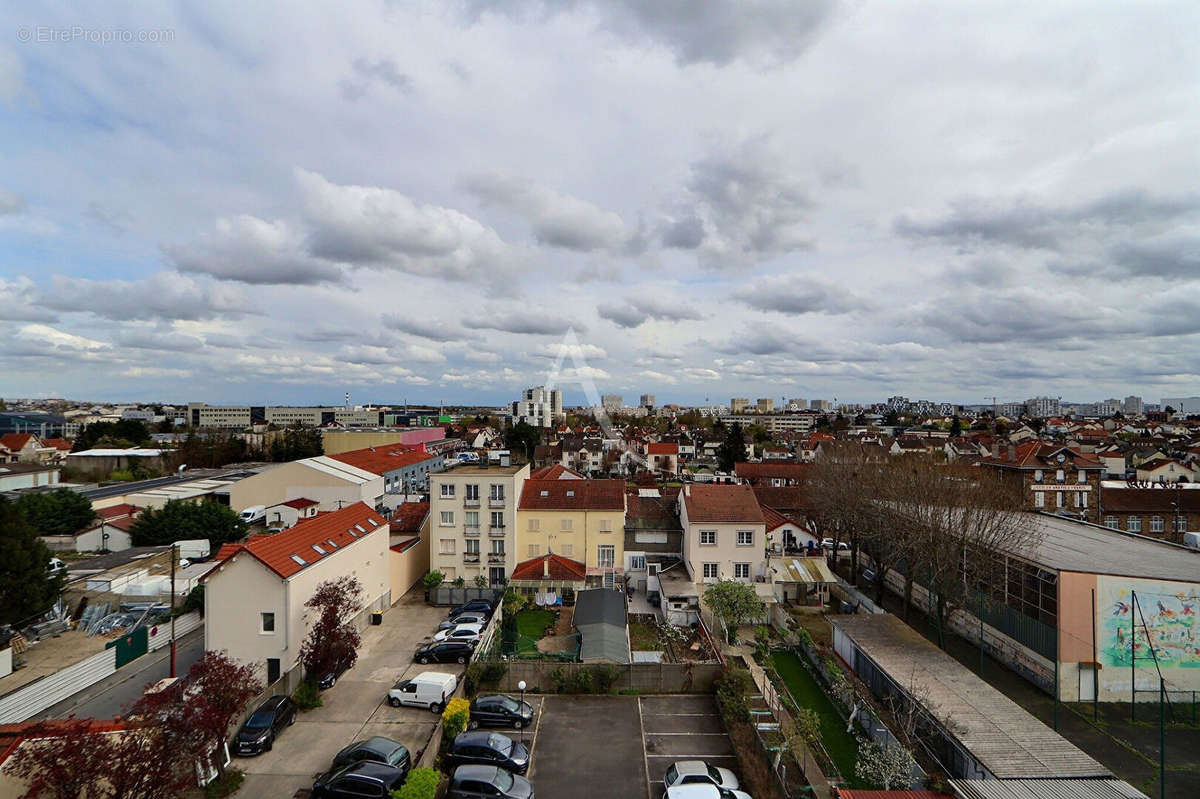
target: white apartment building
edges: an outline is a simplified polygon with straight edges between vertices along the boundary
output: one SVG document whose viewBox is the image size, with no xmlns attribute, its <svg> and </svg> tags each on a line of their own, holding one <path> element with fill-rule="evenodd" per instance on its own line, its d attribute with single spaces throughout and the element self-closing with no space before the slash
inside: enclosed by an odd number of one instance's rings
<svg viewBox="0 0 1200 799">
<path fill-rule="evenodd" d="M 767 584 L 766 589 L 757 593 L 767 598 L 772 595 L 766 555 L 767 540 L 765 519 L 752 488 L 747 485 L 715 485 L 685 484 L 679 496 L 679 515 L 683 533 L 683 557 L 697 583 L 709 583 L 721 580 L 736 580 L 753 584 Z"/>
<path fill-rule="evenodd" d="M 749 398 L 731 398 L 729 408 L 731 414 L 743 414 L 749 412 L 750 403 Z"/>
<path fill-rule="evenodd" d="M 185 419 L 188 426 L 200 428 L 244 428 L 257 421 L 282 427 L 298 424 L 313 427 L 335 423 L 350 427 L 375 427 L 381 424 L 381 412 L 377 409 L 360 407 L 327 406 L 211 406 L 203 403 L 189 403 Z"/>
<path fill-rule="evenodd" d="M 536 427 L 551 427 L 565 419 L 562 404 L 562 391 L 555 389 L 548 389 L 543 385 L 524 390 L 521 399 L 512 404 L 513 424 L 523 422 Z"/>
<path fill-rule="evenodd" d="M 1029 399 L 1025 401 L 1025 412 L 1030 416 L 1034 418 L 1044 418 L 1061 415 L 1061 398 L 1049 397 L 1043 396 Z"/>
<path fill-rule="evenodd" d="M 810 409 L 825 412 L 831 411 L 833 408 L 833 403 L 828 400 L 813 399 L 810 403 Z"/>
<path fill-rule="evenodd" d="M 517 466 L 464 464 L 430 476 L 429 569 L 441 572 L 448 583 L 462 576 L 469 587 L 481 575 L 490 586 L 500 586 L 508 580 L 519 558 L 516 546 L 516 513 L 524 485 L 530 474 L 529 464 Z"/>
<path fill-rule="evenodd" d="M 640 397 L 639 406 L 644 408 L 651 409 L 655 407 L 656 403 L 656 398 L 654 394 L 642 394 Z"/>
<path fill-rule="evenodd" d="M 606 394 L 601 396 L 601 404 L 604 410 L 610 413 L 620 411 L 623 406 L 623 396 L 615 394 Z"/>
<path fill-rule="evenodd" d="M 1144 414 L 1144 404 L 1142 398 L 1134 395 L 1130 395 L 1125 398 L 1123 404 L 1123 413 L 1127 416 L 1140 416 Z"/>
</svg>

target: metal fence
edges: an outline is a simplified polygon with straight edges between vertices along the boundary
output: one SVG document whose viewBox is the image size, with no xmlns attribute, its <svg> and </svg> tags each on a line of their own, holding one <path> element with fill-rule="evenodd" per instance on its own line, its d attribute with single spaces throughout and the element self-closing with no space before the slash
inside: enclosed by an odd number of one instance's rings
<svg viewBox="0 0 1200 799">
<path fill-rule="evenodd" d="M 1016 641 L 1053 661 L 1057 656 L 1057 632 L 1055 628 L 1003 604 L 993 601 L 984 601 L 983 606 L 983 619 L 985 623 Z M 976 593 L 970 608 L 964 608 L 963 612 L 972 613 L 978 617 L 979 597 Z"/>
<path fill-rule="evenodd" d="M 498 603 L 503 592 L 501 589 L 465 587 L 456 587 L 443 585 L 429 591 L 429 602 L 434 605 L 443 606 L 453 606 L 460 605 L 475 599 L 484 599 Z"/>
</svg>

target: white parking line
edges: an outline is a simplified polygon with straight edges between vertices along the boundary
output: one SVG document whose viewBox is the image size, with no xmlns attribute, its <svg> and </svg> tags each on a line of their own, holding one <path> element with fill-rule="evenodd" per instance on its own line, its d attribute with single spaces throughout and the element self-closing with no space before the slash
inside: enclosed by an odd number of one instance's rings
<svg viewBox="0 0 1200 799">
<path fill-rule="evenodd" d="M 639 725 L 641 732 L 641 736 L 643 743 L 643 763 L 645 779 L 647 780 L 648 799 L 654 799 L 654 795 L 651 789 L 651 784 L 649 780 L 649 772 L 648 761 L 645 744 L 646 740 L 646 734 L 642 712 L 642 698 L 638 697 L 638 707 Z"/>
<path fill-rule="evenodd" d="M 531 778 L 536 768 L 533 756 L 533 753 L 540 728 L 540 725 L 545 708 L 545 702 L 543 698 L 538 707 L 537 717 L 528 749 L 529 765 L 528 773 Z"/>
<path fill-rule="evenodd" d="M 646 735 L 663 736 L 712 736 L 725 737 L 726 733 L 720 732 L 715 733 L 711 732 L 656 732 L 652 731 L 644 734 Z"/>
</svg>

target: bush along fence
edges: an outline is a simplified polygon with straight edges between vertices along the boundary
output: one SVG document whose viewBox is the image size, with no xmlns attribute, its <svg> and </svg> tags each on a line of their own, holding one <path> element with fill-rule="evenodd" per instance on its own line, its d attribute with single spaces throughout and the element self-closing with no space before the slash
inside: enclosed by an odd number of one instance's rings
<svg viewBox="0 0 1200 799">
<path fill-rule="evenodd" d="M 495 689 L 503 691 L 515 691 L 520 681 L 525 681 L 530 693 L 711 693 L 724 667 L 717 663 L 640 663 L 624 665 L 561 663 L 550 661 L 510 660 L 506 661 L 493 661 L 480 665 L 503 667 L 503 675 L 497 679 Z"/>
</svg>

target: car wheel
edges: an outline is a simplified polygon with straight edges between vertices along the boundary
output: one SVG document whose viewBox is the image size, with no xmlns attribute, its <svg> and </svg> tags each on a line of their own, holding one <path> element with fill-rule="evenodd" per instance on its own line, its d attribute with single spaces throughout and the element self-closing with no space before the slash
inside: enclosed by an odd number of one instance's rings
<svg viewBox="0 0 1200 799">
<path fill-rule="evenodd" d="M 288 726 L 289 726 L 293 725 L 296 721 L 296 715 L 294 714 L 292 715 L 291 715 L 288 721 Z"/>
<path fill-rule="evenodd" d="M 442 706 L 440 702 L 431 703 L 429 707 L 431 712 L 437 714 L 442 711 Z"/>
<path fill-rule="evenodd" d="M 267 740 L 264 747 L 264 751 L 271 751 L 273 747 L 274 740 L 273 736 Z"/>
<path fill-rule="evenodd" d="M 523 720 L 518 719 L 513 722 L 513 727 L 518 730 L 522 729 L 524 725 Z"/>
<path fill-rule="evenodd" d="M 466 659 L 465 655 L 460 655 L 457 659 L 457 663 L 461 664 L 465 664 L 466 663 Z"/>
<path fill-rule="evenodd" d="M 467 728 L 469 730 L 476 730 L 479 726 L 479 722 L 475 720 L 468 721 Z"/>
<path fill-rule="evenodd" d="M 330 689 L 336 685 L 337 679 L 338 678 L 334 677 L 329 681 L 328 687 L 324 690 L 326 690 Z"/>
<path fill-rule="evenodd" d="M 397 708 L 401 706 L 401 702 L 397 697 L 392 697 L 388 699 L 392 707 L 396 707 Z"/>
<path fill-rule="evenodd" d="M 429 663 L 429 658 L 425 656 L 421 656 L 423 657 L 418 658 L 418 663 L 424 665 Z"/>
</svg>

